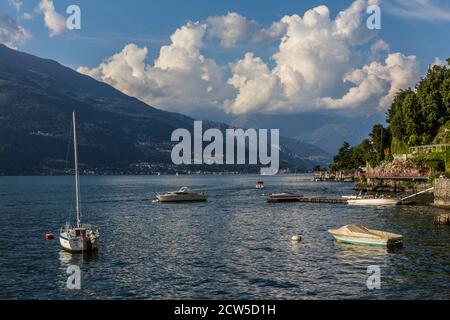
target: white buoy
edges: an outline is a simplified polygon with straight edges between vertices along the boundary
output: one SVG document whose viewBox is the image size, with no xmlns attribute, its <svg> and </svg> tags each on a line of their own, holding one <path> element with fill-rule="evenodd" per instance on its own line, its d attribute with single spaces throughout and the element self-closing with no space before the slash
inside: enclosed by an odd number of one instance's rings
<svg viewBox="0 0 450 320">
<path fill-rule="evenodd" d="M 302 240 L 302 239 L 301 235 L 294 235 L 293 237 L 292 235 L 291 241 L 294 242 L 301 242 Z"/>
</svg>

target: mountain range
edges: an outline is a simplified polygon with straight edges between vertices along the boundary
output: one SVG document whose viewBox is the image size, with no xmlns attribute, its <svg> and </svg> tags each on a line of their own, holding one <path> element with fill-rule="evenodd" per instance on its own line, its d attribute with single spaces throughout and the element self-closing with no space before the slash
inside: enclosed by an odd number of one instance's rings
<svg viewBox="0 0 450 320">
<path fill-rule="evenodd" d="M 40 58 L 12 49 L 0 44 L 0 175 L 65 174 L 70 166 L 69 150 L 71 114 L 76 110 L 77 118 L 80 163 L 83 168 L 97 174 L 172 172 L 183 169 L 173 167 L 170 157 L 173 143 L 169 140 L 174 129 L 185 128 L 192 132 L 194 119 L 184 115 L 160 110 L 148 105 L 137 99 L 126 95 L 106 84 L 79 73 L 54 61 Z M 281 158 L 283 167 L 303 171 L 310 170 L 317 165 L 326 165 L 330 159 L 330 154 L 316 146 L 303 142 L 294 136 L 281 138 Z M 230 126 L 222 123 L 206 121 L 203 126 L 224 130 Z M 186 166 L 185 170 L 209 170 L 213 167 Z M 248 170 L 243 166 L 234 168 L 215 168 L 215 170 Z M 237 127 L 237 122 L 230 127 Z"/>
<path fill-rule="evenodd" d="M 379 114 L 375 114 L 368 116 L 341 114 L 336 112 L 325 112 L 309 112 L 294 114 L 259 114 L 257 113 L 240 116 L 231 121 L 231 125 L 239 127 L 264 128 L 280 128 L 280 134 L 295 140 L 310 144 L 326 151 L 330 154 L 336 154 L 343 142 L 347 142 L 351 145 L 359 144 L 363 139 L 367 137 L 374 124 L 381 123 L 385 123 L 385 116 Z"/>
</svg>

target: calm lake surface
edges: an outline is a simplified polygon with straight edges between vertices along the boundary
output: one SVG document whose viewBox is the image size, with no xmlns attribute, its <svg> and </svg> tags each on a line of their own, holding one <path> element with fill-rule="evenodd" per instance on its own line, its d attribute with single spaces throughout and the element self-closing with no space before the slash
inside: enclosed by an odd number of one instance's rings
<svg viewBox="0 0 450 320">
<path fill-rule="evenodd" d="M 309 194 L 338 196 L 352 194 L 352 184 L 314 183 L 308 175 L 264 177 L 267 187 L 265 191 L 254 189 L 259 176 L 169 176 L 81 177 L 83 221 L 101 227 L 101 241 L 99 254 L 88 256 L 61 252 L 58 241 L 44 241 L 44 235 L 48 230 L 57 233 L 69 218 L 75 221 L 73 177 L 0 177 L 0 298 L 9 299 L 333 299 L 450 299 L 450 227 L 434 227 L 433 218 L 443 211 L 429 207 L 366 208 L 337 205 L 290 203 L 284 204 L 268 204 L 262 192 L 294 192 Z M 360 223 L 372 228 L 399 233 L 405 236 L 405 248 L 391 253 L 384 248 L 337 244 L 327 230 L 351 223 Z M 151 202 L 155 192 L 178 190 L 182 185 L 206 191 L 210 194 L 208 203 L 178 204 L 155 204 Z M 71 264 L 80 265 L 82 272 L 82 290 L 66 289 L 67 268 Z M 367 290 L 367 268 L 372 265 L 381 266 L 382 290 Z M 289 237 L 300 233 L 304 239 L 300 244 L 292 243 Z"/>
</svg>

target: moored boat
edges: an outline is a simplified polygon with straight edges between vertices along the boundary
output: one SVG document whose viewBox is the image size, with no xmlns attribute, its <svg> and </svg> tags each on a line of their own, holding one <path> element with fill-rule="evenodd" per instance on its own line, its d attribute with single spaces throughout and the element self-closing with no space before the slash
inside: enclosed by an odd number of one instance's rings
<svg viewBox="0 0 450 320">
<path fill-rule="evenodd" d="M 186 187 L 184 187 L 177 191 L 164 193 L 156 193 L 156 200 L 159 202 L 206 202 L 208 197 L 207 193 L 201 192 L 197 192 L 193 191 Z"/>
<path fill-rule="evenodd" d="M 263 181 L 258 181 L 256 184 L 256 189 L 264 189 L 265 187 L 265 185 Z"/>
<path fill-rule="evenodd" d="M 401 246 L 403 241 L 403 236 L 398 234 L 382 231 L 369 229 L 361 225 L 355 224 L 350 224 L 352 225 L 347 225 L 338 229 L 328 231 L 337 241 L 345 243 L 365 245 L 378 246 Z"/>
<path fill-rule="evenodd" d="M 400 201 L 398 199 L 386 198 L 361 198 L 357 197 L 359 198 L 350 198 L 348 199 L 348 203 L 349 205 L 368 206 L 393 206 L 397 205 Z"/>
<path fill-rule="evenodd" d="M 75 171 L 75 181 L 76 203 L 76 219 L 77 217 L 76 225 L 73 226 L 67 223 L 61 232 L 59 238 L 61 247 L 65 250 L 71 252 L 89 252 L 98 250 L 98 241 L 100 236 L 98 228 L 94 228 L 89 225 L 83 225 L 81 222 L 80 189 L 79 177 L 77 144 L 75 115 L 75 111 L 73 114 L 73 131 L 74 149 Z"/>
</svg>

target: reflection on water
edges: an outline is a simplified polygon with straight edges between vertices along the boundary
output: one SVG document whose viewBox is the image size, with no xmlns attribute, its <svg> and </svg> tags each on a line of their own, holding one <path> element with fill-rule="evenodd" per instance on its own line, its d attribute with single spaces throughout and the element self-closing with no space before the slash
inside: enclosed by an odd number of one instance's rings
<svg viewBox="0 0 450 320">
<path fill-rule="evenodd" d="M 72 254 L 62 251 L 58 241 L 43 241 L 43 234 L 49 230 L 57 231 L 70 218 L 74 219 L 72 181 L 71 177 L 0 177 L 0 298 L 33 299 L 91 299 L 95 298 L 150 299 L 413 299 L 450 299 L 450 227 L 434 227 L 434 217 L 442 211 L 422 206 L 381 208 L 370 208 L 301 203 L 269 204 L 255 185 L 260 176 L 163 176 L 159 177 L 82 177 L 83 221 L 100 227 L 102 236 L 98 254 Z M 369 228 L 403 234 L 405 248 L 392 251 L 386 248 L 337 243 L 327 230 L 354 223 L 363 224 Z M 352 184 L 313 183 L 308 175 L 288 176 L 264 177 L 268 193 L 288 192 L 304 194 L 337 196 L 352 194 Z M 209 193 L 208 203 L 158 205 L 150 203 L 156 192 L 175 190 L 182 186 Z M 74 292 L 66 288 L 68 265 L 79 265 L 82 272 L 82 290 Z M 369 291 L 366 286 L 368 266 L 381 266 L 382 290 Z M 289 238 L 299 233 L 303 241 L 294 244 Z M 11 234 L 21 234 L 21 241 L 17 241 Z"/>
<path fill-rule="evenodd" d="M 341 249 L 341 254 L 338 255 L 338 258 L 347 256 L 353 259 L 358 257 L 369 256 L 373 257 L 376 256 L 386 256 L 389 254 L 397 254 L 401 253 L 404 247 L 396 246 L 373 246 L 358 244 L 352 244 L 344 243 L 336 241 L 335 246 Z"/>
<path fill-rule="evenodd" d="M 59 259 L 61 263 L 62 266 L 75 265 L 82 266 L 80 265 L 89 264 L 94 264 L 98 262 L 99 260 L 99 256 L 98 252 L 94 251 L 95 252 L 76 253 L 72 253 L 62 250 L 59 253 Z"/>
</svg>

